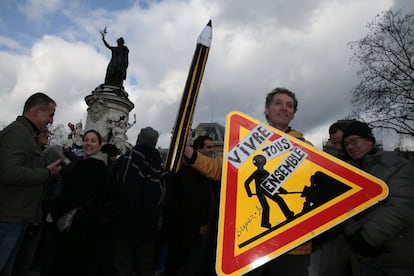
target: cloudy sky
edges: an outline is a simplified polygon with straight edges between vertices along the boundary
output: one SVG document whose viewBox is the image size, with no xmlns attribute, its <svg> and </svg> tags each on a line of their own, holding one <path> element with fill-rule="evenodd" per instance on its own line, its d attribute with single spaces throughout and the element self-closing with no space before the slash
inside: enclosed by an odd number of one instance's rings
<svg viewBox="0 0 414 276">
<path fill-rule="evenodd" d="M 291 127 L 302 131 L 319 149 L 326 138 L 329 124 L 346 116 L 350 110 L 350 92 L 357 82 L 356 73 L 357 67 L 349 61 L 352 53 L 347 46 L 348 42 L 358 40 L 367 34 L 366 23 L 371 22 L 378 13 L 393 8 L 403 8 L 408 11 L 414 11 L 414 0 L 293 0 L 289 1 L 273 0 L 147 0 L 126 1 L 97 0 L 2 0 L 0 4 L 0 101 L 2 105 L 0 112 L 0 122 L 12 122 L 21 111 L 25 99 L 34 92 L 44 91 L 57 101 L 58 105 L 54 123 L 66 125 L 70 122 L 86 121 L 86 104 L 83 98 L 104 81 L 106 67 L 110 58 L 110 52 L 102 43 L 99 31 L 106 26 L 108 30 L 107 41 L 112 45 L 116 45 L 116 39 L 122 35 L 130 51 L 128 76 L 124 85 L 135 107 L 130 114 L 131 122 L 134 113 L 137 117 L 137 124 L 128 131 L 129 140 L 134 143 L 140 128 L 151 125 L 162 133 L 158 146 L 167 147 L 191 61 L 198 35 L 211 18 L 213 26 L 213 39 L 194 116 L 193 127 L 202 122 L 216 122 L 224 125 L 227 112 L 238 110 L 263 121 L 264 97 L 274 87 L 285 87 L 295 92 L 299 100 L 299 108 Z M 387 148 L 398 146 L 398 139 L 386 143 Z"/>
</svg>

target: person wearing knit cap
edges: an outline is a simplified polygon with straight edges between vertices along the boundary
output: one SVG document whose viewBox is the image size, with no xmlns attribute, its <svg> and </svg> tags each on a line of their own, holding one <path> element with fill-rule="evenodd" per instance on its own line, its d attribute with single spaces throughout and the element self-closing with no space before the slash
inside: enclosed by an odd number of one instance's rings
<svg viewBox="0 0 414 276">
<path fill-rule="evenodd" d="M 159 132 L 149 126 L 141 129 L 134 147 L 118 158 L 113 167 L 112 176 L 115 182 L 117 201 L 119 204 L 119 216 L 116 223 L 114 258 L 115 268 L 117 276 L 127 276 L 132 275 L 135 269 L 137 275 L 154 275 L 154 256 L 155 248 L 158 237 L 157 227 L 162 209 L 166 191 L 166 179 L 167 175 L 162 166 L 162 160 L 159 151 L 155 148 L 159 136 Z"/>
<path fill-rule="evenodd" d="M 343 142 L 343 147 L 345 148 L 351 159 L 355 160 L 359 160 L 366 154 L 372 150 L 375 150 L 375 147 L 374 147 L 376 140 L 372 133 L 371 128 L 366 123 L 359 121 L 353 121 L 348 127 L 345 131 L 342 138 Z"/>
<path fill-rule="evenodd" d="M 375 144 L 375 138 L 372 133 L 372 131 L 368 124 L 360 121 L 352 121 L 345 131 L 343 135 L 343 139 L 351 135 L 358 135 L 362 137 L 366 138 L 374 142 Z"/>
<path fill-rule="evenodd" d="M 139 145 L 143 145 L 141 144 L 147 145 L 153 147 L 155 147 L 158 140 L 159 134 L 156 130 L 151 127 L 147 126 L 149 127 L 142 128 L 137 138 L 137 140 L 136 144 Z"/>
<path fill-rule="evenodd" d="M 389 189 L 389 195 L 385 200 L 366 210 L 356 217 L 349 219 L 344 225 L 344 231 L 352 251 L 359 263 L 361 275 L 414 275 L 414 269 L 412 257 L 414 252 L 414 163 L 402 157 L 396 152 L 385 152 L 376 147 L 375 139 L 369 126 L 363 122 L 356 121 L 350 124 L 343 134 L 343 144 L 346 151 L 356 166 L 370 174 L 384 181 Z"/>
</svg>

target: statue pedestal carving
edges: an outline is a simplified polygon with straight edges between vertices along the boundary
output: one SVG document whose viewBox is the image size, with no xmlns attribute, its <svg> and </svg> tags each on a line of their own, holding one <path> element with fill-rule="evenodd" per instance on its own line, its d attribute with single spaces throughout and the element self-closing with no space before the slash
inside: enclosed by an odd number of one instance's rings
<svg viewBox="0 0 414 276">
<path fill-rule="evenodd" d="M 127 141 L 126 131 L 133 125 L 129 125 L 129 112 L 134 108 L 134 104 L 128 99 L 128 95 L 124 88 L 103 84 L 101 84 L 89 95 L 84 98 L 88 106 L 87 113 L 87 117 L 85 126 L 85 130 L 94 129 L 98 131 L 103 136 L 103 143 L 110 143 L 115 144 L 123 153 L 132 146 Z"/>
</svg>

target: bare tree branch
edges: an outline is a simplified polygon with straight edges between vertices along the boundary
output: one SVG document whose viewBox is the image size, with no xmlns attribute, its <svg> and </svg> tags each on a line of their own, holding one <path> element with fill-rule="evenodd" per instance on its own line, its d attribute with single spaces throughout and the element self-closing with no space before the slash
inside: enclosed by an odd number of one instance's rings
<svg viewBox="0 0 414 276">
<path fill-rule="evenodd" d="M 404 14 L 400 11 L 388 10 L 376 16 L 374 20 L 366 25 L 370 33 L 358 41 L 351 41 L 348 45 L 354 54 L 351 61 L 359 64 L 360 68 L 357 72 L 359 82 L 352 92 L 353 113 L 365 118 L 374 127 L 392 130 L 399 134 L 414 136 L 414 20 L 414 13 Z"/>
</svg>

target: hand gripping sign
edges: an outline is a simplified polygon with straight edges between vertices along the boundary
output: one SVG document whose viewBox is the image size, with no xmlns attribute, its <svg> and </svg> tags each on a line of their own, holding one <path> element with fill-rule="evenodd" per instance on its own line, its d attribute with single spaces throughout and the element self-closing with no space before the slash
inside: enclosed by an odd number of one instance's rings
<svg viewBox="0 0 414 276">
<path fill-rule="evenodd" d="M 342 161 L 268 125 L 239 112 L 233 111 L 227 117 L 224 150 L 217 258 L 216 269 L 219 275 L 241 275 L 285 253 L 384 199 L 388 194 L 387 186 L 380 180 Z"/>
</svg>

